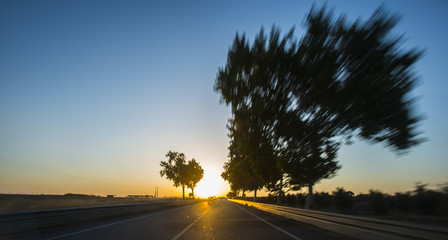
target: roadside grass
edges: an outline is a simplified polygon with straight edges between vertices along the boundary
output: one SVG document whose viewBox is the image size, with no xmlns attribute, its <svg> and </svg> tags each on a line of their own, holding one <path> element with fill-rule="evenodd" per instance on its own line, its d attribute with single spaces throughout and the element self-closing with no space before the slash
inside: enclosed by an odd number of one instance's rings
<svg viewBox="0 0 448 240">
<path fill-rule="evenodd" d="M 5 212 L 27 211 L 34 210 L 40 210 L 62 208 L 82 207 L 106 205 L 141 203 L 146 203 L 158 201 L 175 200 L 179 198 L 159 198 L 155 199 L 151 198 L 138 198 L 116 197 L 104 197 L 91 195 L 77 194 L 53 195 L 39 195 L 17 194 L 0 194 L 0 213 Z"/>
</svg>

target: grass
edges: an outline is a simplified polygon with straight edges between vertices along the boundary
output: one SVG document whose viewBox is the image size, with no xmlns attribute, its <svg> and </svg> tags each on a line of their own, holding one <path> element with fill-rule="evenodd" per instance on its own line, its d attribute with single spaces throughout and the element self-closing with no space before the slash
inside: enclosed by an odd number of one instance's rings
<svg viewBox="0 0 448 240">
<path fill-rule="evenodd" d="M 140 203 L 147 203 L 157 201 L 166 200 L 168 199 L 160 199 L 146 198 L 140 199 L 116 197 L 104 197 L 91 195 L 77 194 L 53 195 L 39 195 L 17 194 L 0 194 L 0 213 L 8 212 L 23 211 L 38 210 L 64 208 L 94 206 L 106 205 Z M 178 198 L 170 198 L 172 200 Z"/>
</svg>

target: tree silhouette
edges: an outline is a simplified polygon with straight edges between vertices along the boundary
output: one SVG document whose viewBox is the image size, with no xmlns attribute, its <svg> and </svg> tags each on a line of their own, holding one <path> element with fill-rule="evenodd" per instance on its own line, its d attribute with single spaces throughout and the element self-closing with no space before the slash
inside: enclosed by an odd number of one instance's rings
<svg viewBox="0 0 448 240">
<path fill-rule="evenodd" d="M 188 163 L 186 166 L 187 178 L 187 182 L 186 186 L 192 190 L 191 194 L 193 199 L 194 197 L 194 190 L 196 187 L 198 182 L 203 178 L 204 172 L 204 171 L 197 161 L 193 158 L 192 160 L 188 161 Z"/>
<path fill-rule="evenodd" d="M 221 174 L 222 178 L 230 183 L 230 187 L 233 192 L 237 192 L 242 191 L 243 195 L 245 191 L 254 191 L 262 187 L 259 183 L 258 179 L 253 170 L 250 166 L 248 161 L 245 161 L 242 154 L 238 153 L 236 147 L 235 143 L 231 144 L 229 150 L 229 156 L 230 160 L 224 164 L 224 172 Z"/>
<path fill-rule="evenodd" d="M 408 95 L 415 86 L 416 78 L 411 66 L 422 56 L 423 52 L 416 50 L 405 51 L 400 48 L 403 39 L 390 36 L 390 32 L 400 19 L 380 8 L 365 22 L 356 21 L 351 23 L 342 16 L 335 20 L 331 14 L 324 7 L 318 10 L 313 8 L 307 16 L 305 26 L 306 32 L 300 40 L 295 39 L 293 29 L 281 38 L 279 28 L 273 27 L 271 33 L 267 36 L 262 28 L 252 44 L 248 43 L 244 34 L 237 34 L 228 54 L 226 66 L 219 69 L 215 84 L 215 91 L 220 93 L 224 102 L 232 107 L 232 116 L 231 123 L 242 122 L 244 127 L 230 128 L 231 145 L 235 143 L 240 154 L 238 163 L 233 163 L 234 157 L 231 153 L 229 162 L 225 166 L 225 176 L 232 186 L 233 177 L 239 174 L 231 172 L 245 169 L 231 166 L 246 164 L 251 167 L 255 177 L 260 183 L 257 187 L 273 185 L 287 177 L 293 190 L 308 185 L 311 201 L 313 185 L 323 179 L 333 177 L 340 168 L 336 160 L 339 145 L 350 140 L 353 135 L 374 142 L 382 142 L 393 150 L 400 153 L 420 143 L 422 139 L 418 138 L 417 125 L 422 118 L 413 114 L 413 104 L 416 100 Z"/>
<path fill-rule="evenodd" d="M 182 186 L 182 196 L 185 200 L 185 188 L 188 184 L 186 158 L 184 154 L 170 151 L 165 155 L 168 159 L 168 161 L 161 161 L 160 166 L 163 168 L 160 172 L 161 177 L 166 176 L 167 179 L 173 181 L 173 185 L 176 187 Z"/>
<path fill-rule="evenodd" d="M 172 181 L 174 186 L 177 187 L 182 186 L 182 196 L 185 200 L 185 187 L 191 188 L 192 192 L 191 194 L 194 199 L 194 189 L 196 188 L 197 184 L 203 177 L 204 171 L 198 162 L 194 159 L 186 162 L 186 156 L 182 153 L 170 151 L 165 155 L 168 159 L 168 161 L 161 161 L 160 166 L 163 168 L 160 172 L 161 177 L 166 176 L 166 178 Z"/>
<path fill-rule="evenodd" d="M 252 168 L 250 167 L 249 162 L 242 159 L 235 155 L 229 162 L 225 163 L 224 167 L 224 171 L 221 175 L 225 181 L 229 181 L 232 192 L 237 192 L 242 191 L 243 197 L 245 191 L 256 191 L 263 187 L 260 183 L 260 179 L 255 174 Z M 253 195 L 256 197 L 256 194 Z M 235 152 L 232 153 L 235 154 Z"/>
<path fill-rule="evenodd" d="M 223 178 L 231 183 L 231 187 L 233 191 L 240 190 L 244 190 L 254 191 L 254 199 L 256 199 L 257 190 L 261 189 L 263 186 L 279 179 L 280 171 L 277 167 L 276 156 L 268 136 L 265 135 L 260 126 L 255 124 L 258 120 L 252 117 L 256 115 L 246 115 L 241 111 L 236 114 L 234 120 L 230 121 L 228 127 L 230 131 L 231 142 L 229 148 L 229 162 L 224 166 L 225 170 L 222 175 Z"/>
</svg>

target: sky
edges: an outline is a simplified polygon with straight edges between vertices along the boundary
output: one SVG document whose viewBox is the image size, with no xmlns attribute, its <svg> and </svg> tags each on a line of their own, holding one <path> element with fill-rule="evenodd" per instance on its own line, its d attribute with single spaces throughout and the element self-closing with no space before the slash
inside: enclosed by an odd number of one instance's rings
<svg viewBox="0 0 448 240">
<path fill-rule="evenodd" d="M 173 187 L 172 183 L 160 176 L 160 162 L 168 159 L 164 156 L 170 150 L 185 153 L 188 159 L 195 158 L 204 167 L 205 175 L 195 192 L 202 196 L 226 194 L 230 188 L 220 177 L 223 165 L 227 160 L 228 141 L 226 124 L 231 115 L 231 109 L 220 102 L 220 97 L 213 89 L 218 67 L 225 66 L 228 50 L 237 32 L 245 33 L 251 42 L 261 27 L 269 30 L 274 23 L 285 32 L 295 26 L 297 38 L 302 37 L 304 17 L 314 4 L 319 7 L 326 3 L 336 16 L 343 13 L 352 21 L 358 18 L 366 20 L 381 3 L 388 10 L 403 17 L 392 33 L 398 35 L 405 34 L 404 49 L 418 48 L 427 50 L 424 56 L 415 66 L 414 71 L 419 77 L 419 84 L 412 94 L 419 99 L 415 106 L 416 111 L 426 117 L 418 129 L 427 140 L 404 155 L 398 155 L 380 144 L 373 145 L 361 140 L 340 149 L 338 159 L 343 167 L 334 178 L 322 181 L 314 187 L 318 191 L 333 191 L 339 186 L 359 194 L 374 188 L 390 193 L 412 190 L 416 182 L 428 183 L 433 189 L 448 181 L 448 110 L 448 90 L 446 57 L 448 53 L 448 1 L 288 1 L 55 1 L 0 1 L 0 193 L 55 194 L 76 193 L 125 196 L 131 194 L 153 194 L 155 186 L 159 188 L 159 197 L 179 196 L 181 189 Z"/>
</svg>

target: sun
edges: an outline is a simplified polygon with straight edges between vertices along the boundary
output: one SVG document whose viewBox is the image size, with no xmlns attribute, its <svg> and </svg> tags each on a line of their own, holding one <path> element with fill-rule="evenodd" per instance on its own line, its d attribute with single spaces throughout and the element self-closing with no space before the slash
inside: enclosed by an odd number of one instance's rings
<svg viewBox="0 0 448 240">
<path fill-rule="evenodd" d="M 225 194 L 226 186 L 226 184 L 222 178 L 221 179 L 220 173 L 217 169 L 210 166 L 204 166 L 204 175 L 201 181 L 200 181 L 195 189 L 195 195 L 200 197 L 205 198 L 212 196 L 219 196 Z"/>
</svg>

